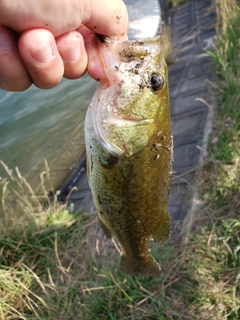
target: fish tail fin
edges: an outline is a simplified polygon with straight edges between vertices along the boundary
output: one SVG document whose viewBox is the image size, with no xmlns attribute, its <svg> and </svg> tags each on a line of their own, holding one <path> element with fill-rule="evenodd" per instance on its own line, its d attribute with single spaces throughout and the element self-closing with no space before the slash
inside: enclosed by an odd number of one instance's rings
<svg viewBox="0 0 240 320">
<path fill-rule="evenodd" d="M 159 265 L 154 258 L 150 255 L 134 258 L 128 255 L 124 254 L 123 254 L 120 266 L 122 272 L 123 272 L 129 275 L 142 275 L 152 277 L 159 277 L 161 274 L 161 269 Z"/>
</svg>

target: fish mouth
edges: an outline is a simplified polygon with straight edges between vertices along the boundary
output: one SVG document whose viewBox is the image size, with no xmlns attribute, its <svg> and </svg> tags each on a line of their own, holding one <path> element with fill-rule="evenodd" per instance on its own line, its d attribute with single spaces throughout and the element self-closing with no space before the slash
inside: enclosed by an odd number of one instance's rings
<svg viewBox="0 0 240 320">
<path fill-rule="evenodd" d="M 129 157 L 140 150 L 147 145 L 150 137 L 153 133 L 154 129 L 154 116 L 143 115 L 137 110 L 133 110 L 138 98 L 149 85 L 149 74 L 151 74 L 151 68 L 149 65 L 161 51 L 160 35 L 156 37 L 133 41 L 121 41 L 111 40 L 105 37 L 101 38 L 99 42 L 99 51 L 108 81 L 100 84 L 95 107 L 91 110 L 92 114 L 91 118 L 93 133 L 96 140 L 103 145 L 108 152 L 121 156 Z"/>
<path fill-rule="evenodd" d="M 127 40 L 123 41 L 113 40 L 105 36 L 97 35 L 98 39 L 100 38 L 98 45 L 98 49 L 104 70 L 110 85 L 114 82 L 115 78 L 114 74 L 116 71 L 125 72 L 126 70 L 131 71 L 136 74 L 140 73 L 144 73 L 149 61 L 156 55 L 161 52 L 161 36 L 159 35 L 153 38 L 149 38 L 137 40 L 133 40 L 129 41 Z"/>
<path fill-rule="evenodd" d="M 116 47 L 119 46 L 119 53 L 121 61 L 128 62 L 136 59 L 136 57 L 142 57 L 146 56 L 150 54 L 154 54 L 158 53 L 161 49 L 161 37 L 162 36 L 158 35 L 155 37 L 136 40 L 128 40 L 122 41 L 114 40 L 102 35 L 98 34 L 96 34 L 97 38 L 99 39 L 100 45 L 106 46 L 106 44 L 109 44 Z"/>
</svg>

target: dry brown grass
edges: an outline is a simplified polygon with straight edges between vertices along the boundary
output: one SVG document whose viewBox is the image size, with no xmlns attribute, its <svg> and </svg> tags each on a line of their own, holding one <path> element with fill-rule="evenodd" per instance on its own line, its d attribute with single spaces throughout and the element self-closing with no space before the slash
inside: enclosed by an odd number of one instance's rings
<svg viewBox="0 0 240 320">
<path fill-rule="evenodd" d="M 233 16 L 236 13 L 237 9 L 237 4 L 240 5 L 238 0 L 215 0 L 218 19 L 218 24 L 217 26 L 220 31 L 221 28 L 222 32 L 226 33 L 229 19 L 229 17 Z"/>
</svg>

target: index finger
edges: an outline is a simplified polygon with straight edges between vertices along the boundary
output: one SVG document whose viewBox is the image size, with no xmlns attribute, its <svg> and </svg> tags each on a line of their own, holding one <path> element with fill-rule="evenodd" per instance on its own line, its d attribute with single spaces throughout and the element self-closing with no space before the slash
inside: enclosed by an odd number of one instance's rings
<svg viewBox="0 0 240 320">
<path fill-rule="evenodd" d="M 55 38 L 70 31 L 76 30 L 83 24 L 85 25 L 94 32 L 102 34 L 117 40 L 125 40 L 126 38 L 128 25 L 128 16 L 126 7 L 122 0 L 60 0 L 34 0 L 36 1 L 28 0 L 16 0 L 12 1 L 6 0 L 0 0 L 0 24 L 7 26 L 18 33 L 22 33 L 27 30 L 37 28 L 49 30 Z"/>
<path fill-rule="evenodd" d="M 86 5 L 86 10 L 84 14 L 83 24 L 95 33 L 99 33 L 115 40 L 126 40 L 127 38 L 128 20 L 128 16 L 127 9 L 125 5 L 122 0 L 104 0 L 100 1 L 91 1 L 91 7 L 88 2 Z"/>
</svg>

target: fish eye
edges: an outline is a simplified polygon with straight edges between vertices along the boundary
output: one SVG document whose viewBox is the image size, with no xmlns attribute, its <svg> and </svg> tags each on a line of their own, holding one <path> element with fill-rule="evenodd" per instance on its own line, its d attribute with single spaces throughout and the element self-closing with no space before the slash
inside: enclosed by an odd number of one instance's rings
<svg viewBox="0 0 240 320">
<path fill-rule="evenodd" d="M 156 91 L 163 87 L 164 81 L 163 77 L 159 73 L 155 72 L 153 73 L 152 74 L 150 79 L 150 83 L 153 90 Z"/>
</svg>

